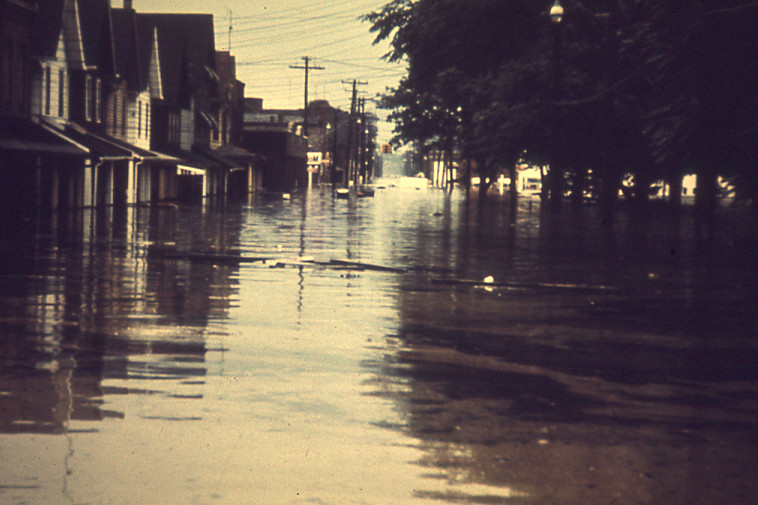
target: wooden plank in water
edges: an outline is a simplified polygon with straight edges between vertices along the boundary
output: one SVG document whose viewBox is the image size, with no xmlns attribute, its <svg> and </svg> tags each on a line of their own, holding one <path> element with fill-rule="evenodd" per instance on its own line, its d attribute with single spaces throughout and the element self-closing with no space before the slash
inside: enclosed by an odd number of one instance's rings
<svg viewBox="0 0 758 505">
<path fill-rule="evenodd" d="M 374 264 L 351 260 L 343 259 L 331 259 L 329 264 L 334 265 L 347 266 L 369 270 L 383 271 L 399 273 L 404 273 L 407 271 L 405 269 L 381 265 Z"/>
</svg>

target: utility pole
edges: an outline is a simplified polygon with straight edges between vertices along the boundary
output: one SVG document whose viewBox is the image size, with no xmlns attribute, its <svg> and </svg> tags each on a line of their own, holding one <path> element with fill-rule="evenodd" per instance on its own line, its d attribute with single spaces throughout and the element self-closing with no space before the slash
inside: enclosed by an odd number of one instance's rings
<svg viewBox="0 0 758 505">
<path fill-rule="evenodd" d="M 355 120 L 357 96 L 357 86 L 367 84 L 367 81 L 358 81 L 354 78 L 352 81 L 352 96 L 348 126 L 348 139 L 346 151 L 347 155 L 346 163 L 345 186 L 348 187 L 350 180 L 354 179 L 355 164 L 355 160 L 353 160 L 353 143 L 355 131 L 354 124 Z M 349 82 L 341 81 L 344 83 L 350 83 Z"/>
<path fill-rule="evenodd" d="M 311 59 L 308 55 L 301 58 L 305 61 L 304 66 L 291 65 L 290 68 L 304 70 L 305 79 L 304 90 L 304 102 L 303 125 L 303 135 L 307 140 L 308 134 L 308 84 L 309 70 L 323 70 L 325 67 L 317 66 L 310 66 L 309 64 Z"/>
<path fill-rule="evenodd" d="M 366 130 L 367 128 L 365 110 L 365 98 L 361 98 L 359 101 L 358 111 L 360 123 L 359 132 L 359 143 L 358 141 L 359 149 L 358 157 L 359 163 L 359 170 L 356 178 L 360 180 L 365 184 L 367 180 L 366 175 L 366 152 L 365 154 L 366 146 Z"/>
<path fill-rule="evenodd" d="M 229 20 L 228 41 L 228 49 L 231 54 L 231 48 L 232 50 L 231 44 L 233 25 L 233 14 L 231 9 L 229 9 Z"/>
</svg>

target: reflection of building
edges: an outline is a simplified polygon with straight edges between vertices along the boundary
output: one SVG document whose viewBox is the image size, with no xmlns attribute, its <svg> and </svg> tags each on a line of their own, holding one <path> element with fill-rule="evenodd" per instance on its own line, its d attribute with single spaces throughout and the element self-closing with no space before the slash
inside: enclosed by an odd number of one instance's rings
<svg viewBox="0 0 758 505">
<path fill-rule="evenodd" d="M 237 287 L 233 279 L 236 267 L 191 264 L 185 261 L 148 256 L 143 241 L 173 242 L 186 251 L 202 242 L 205 247 L 223 252 L 239 242 L 240 218 L 213 219 L 214 214 L 186 212 L 179 216 L 173 209 L 143 208 L 121 213 L 108 209 L 72 212 L 56 222 L 39 224 L 40 235 L 3 234 L 1 243 L 13 252 L 3 256 L 4 269 L 0 277 L 0 357 L 0 432 L 60 433 L 66 431 L 70 420 L 94 421 L 123 415 L 103 407 L 103 397 L 149 390 L 154 386 L 130 381 L 175 378 L 194 380 L 205 375 L 206 327 L 210 319 L 225 317 Z"/>
</svg>

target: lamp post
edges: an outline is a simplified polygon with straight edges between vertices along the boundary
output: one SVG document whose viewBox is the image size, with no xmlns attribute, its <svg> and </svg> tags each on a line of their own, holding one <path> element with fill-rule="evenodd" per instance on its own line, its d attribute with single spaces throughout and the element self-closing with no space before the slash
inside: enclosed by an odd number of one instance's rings
<svg viewBox="0 0 758 505">
<path fill-rule="evenodd" d="M 553 45 L 551 71 L 551 95 L 550 118 L 550 143 L 549 152 L 550 174 L 549 178 L 550 186 L 550 209 L 557 212 L 561 207 L 563 188 L 563 174 L 557 154 L 558 126 L 557 102 L 560 90 L 561 33 L 560 26 L 563 19 L 564 10 L 559 1 L 555 1 L 549 12 L 549 17 L 552 25 L 553 35 Z"/>
</svg>

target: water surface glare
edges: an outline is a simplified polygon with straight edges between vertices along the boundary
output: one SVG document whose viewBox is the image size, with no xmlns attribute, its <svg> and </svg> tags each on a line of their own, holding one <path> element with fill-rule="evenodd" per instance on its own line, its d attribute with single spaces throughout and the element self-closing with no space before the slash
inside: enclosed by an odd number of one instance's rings
<svg viewBox="0 0 758 505">
<path fill-rule="evenodd" d="M 520 199 L 517 216 L 499 196 L 483 208 L 461 195 L 387 188 L 372 198 L 341 200 L 320 189 L 285 200 L 259 198 L 248 205 L 85 211 L 28 221 L 28 230 L 2 237 L 0 284 L 0 500 L 1 504 L 404 504 L 441 502 L 474 504 L 703 503 L 749 503 L 758 497 L 758 349 L 755 342 L 756 275 L 752 263 L 733 256 L 714 267 L 700 265 L 686 237 L 661 225 L 648 230 L 623 220 L 610 236 L 597 227 L 596 208 L 557 218 L 540 214 L 538 201 Z M 350 260 L 397 269 L 355 269 L 329 260 Z M 478 283 L 491 274 L 495 283 Z"/>
</svg>

